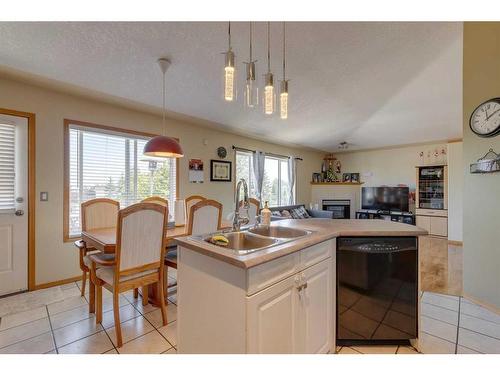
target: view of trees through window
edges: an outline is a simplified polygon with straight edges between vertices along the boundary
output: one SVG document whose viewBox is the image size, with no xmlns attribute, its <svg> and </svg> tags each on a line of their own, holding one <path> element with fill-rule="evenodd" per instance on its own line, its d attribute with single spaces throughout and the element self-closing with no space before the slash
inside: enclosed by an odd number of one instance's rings
<svg viewBox="0 0 500 375">
<path fill-rule="evenodd" d="M 160 196 L 168 200 L 170 214 L 172 218 L 176 191 L 176 166 L 175 159 L 161 159 L 144 156 L 142 152 L 147 139 L 124 133 L 119 134 L 106 132 L 91 128 L 75 126 L 70 126 L 69 134 L 70 138 L 69 205 L 69 235 L 76 235 L 81 231 L 80 216 L 80 202 L 95 198 L 111 198 L 119 201 L 122 208 L 153 195 Z"/>
<path fill-rule="evenodd" d="M 264 170 L 264 176 L 262 192 L 262 206 L 266 200 L 270 206 L 290 205 L 290 191 L 288 177 L 288 159 L 269 156 L 266 156 Z M 251 197 L 256 197 L 255 181 L 253 176 L 252 159 L 252 155 L 250 152 L 236 151 L 236 182 L 243 177 L 249 184 L 249 193 Z"/>
</svg>

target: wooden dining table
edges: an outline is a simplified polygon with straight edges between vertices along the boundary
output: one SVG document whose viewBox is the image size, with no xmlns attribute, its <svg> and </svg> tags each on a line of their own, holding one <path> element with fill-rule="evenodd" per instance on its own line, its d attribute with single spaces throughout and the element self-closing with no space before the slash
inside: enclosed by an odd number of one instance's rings
<svg viewBox="0 0 500 375">
<path fill-rule="evenodd" d="M 106 254 L 114 254 L 116 247 L 116 227 L 110 227 L 106 228 L 101 228 L 84 231 L 82 231 L 81 236 L 87 247 L 88 248 L 94 248 Z M 166 235 L 166 246 L 170 247 L 176 244 L 175 240 L 180 237 L 188 236 L 187 230 L 187 226 L 178 226 L 171 228 L 167 228 Z M 158 294 L 156 288 L 156 284 L 150 286 L 148 297 L 150 302 L 154 305 L 159 305 L 157 298 Z M 221 229 L 225 229 L 230 228 L 232 224 L 227 221 L 222 221 L 221 225 Z"/>
</svg>

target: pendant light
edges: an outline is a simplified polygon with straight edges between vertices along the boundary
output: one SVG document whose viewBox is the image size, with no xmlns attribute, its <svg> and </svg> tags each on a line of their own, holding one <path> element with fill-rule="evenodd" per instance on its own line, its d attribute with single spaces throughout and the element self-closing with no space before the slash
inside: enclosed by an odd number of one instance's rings
<svg viewBox="0 0 500 375">
<path fill-rule="evenodd" d="M 270 68 L 270 21 L 267 24 L 267 62 L 268 72 L 264 75 L 265 81 L 263 102 L 264 112 L 266 115 L 270 115 L 274 113 L 275 102 L 274 81 L 273 75 Z"/>
<path fill-rule="evenodd" d="M 231 21 L 228 24 L 228 51 L 224 53 L 225 55 L 224 80 L 224 99 L 227 101 L 233 101 L 235 97 L 234 84 L 235 86 L 235 55 L 232 50 L 231 39 Z"/>
<path fill-rule="evenodd" d="M 287 119 L 288 115 L 288 80 L 286 80 L 286 43 L 285 45 L 286 37 L 286 33 L 285 22 L 283 22 L 283 79 L 280 84 L 280 119 Z"/>
<path fill-rule="evenodd" d="M 249 24 L 249 61 L 244 63 L 246 65 L 246 69 L 247 77 L 246 75 L 245 94 L 244 103 L 247 108 L 254 108 L 258 106 L 259 95 L 258 94 L 258 88 L 255 82 L 256 72 L 255 62 L 258 60 L 252 60 L 252 21 Z"/>
<path fill-rule="evenodd" d="M 172 157 L 177 158 L 183 157 L 183 151 L 180 145 L 176 139 L 162 135 L 161 136 L 157 136 L 149 140 L 144 147 L 143 154 L 147 156 L 170 158 Z M 170 65 L 170 61 L 165 58 L 158 59 L 158 63 L 163 74 L 163 108 L 162 123 L 164 133 L 165 131 L 165 119 L 166 115 L 165 94 L 165 75 L 166 71 Z"/>
</svg>

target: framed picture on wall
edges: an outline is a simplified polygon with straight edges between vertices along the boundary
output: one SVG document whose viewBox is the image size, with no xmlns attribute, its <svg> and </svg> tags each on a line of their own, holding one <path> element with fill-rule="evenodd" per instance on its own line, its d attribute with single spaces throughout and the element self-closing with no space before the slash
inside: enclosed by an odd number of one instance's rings
<svg viewBox="0 0 500 375">
<path fill-rule="evenodd" d="M 358 173 L 351 173 L 351 182 L 355 183 L 359 183 L 360 181 L 360 174 Z"/>
<path fill-rule="evenodd" d="M 221 182 L 231 182 L 232 164 L 230 161 L 212 160 L 210 162 L 210 181 Z"/>
<path fill-rule="evenodd" d="M 351 173 L 343 173 L 342 183 L 343 182 L 347 183 L 351 182 Z"/>
</svg>

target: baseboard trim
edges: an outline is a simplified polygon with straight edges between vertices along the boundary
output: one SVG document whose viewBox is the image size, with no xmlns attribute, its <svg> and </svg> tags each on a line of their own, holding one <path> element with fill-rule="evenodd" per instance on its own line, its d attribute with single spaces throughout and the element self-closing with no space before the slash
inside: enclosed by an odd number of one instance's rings
<svg viewBox="0 0 500 375">
<path fill-rule="evenodd" d="M 451 245 L 459 246 L 463 246 L 463 241 L 448 240 L 448 243 Z"/>
<path fill-rule="evenodd" d="M 53 281 L 53 282 L 46 283 L 35 285 L 35 290 L 44 289 L 69 283 L 71 282 L 80 281 L 82 277 L 81 275 L 65 279 Z"/>
<path fill-rule="evenodd" d="M 477 298 L 466 293 L 463 293 L 463 297 L 471 301 L 480 306 L 497 314 L 498 315 L 500 315 L 500 308 L 493 304 L 484 302 L 478 299 Z"/>
</svg>

